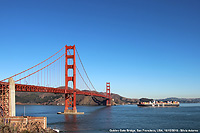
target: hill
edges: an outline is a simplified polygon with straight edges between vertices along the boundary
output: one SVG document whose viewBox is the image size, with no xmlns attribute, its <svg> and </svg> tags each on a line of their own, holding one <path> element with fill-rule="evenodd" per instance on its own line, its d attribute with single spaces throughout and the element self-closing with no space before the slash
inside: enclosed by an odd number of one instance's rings
<svg viewBox="0 0 200 133">
<path fill-rule="evenodd" d="M 64 105 L 65 97 L 64 99 L 64 94 L 45 93 L 33 92 L 16 92 L 16 104 L 28 104 L 45 105 Z M 77 95 L 77 105 L 106 105 L 106 100 L 105 98 L 92 96 Z M 113 94 L 112 92 L 111 96 L 114 101 L 112 101 L 112 104 L 132 104 L 136 104 L 138 101 L 138 99 L 134 99 L 128 98 L 123 97 L 117 94 Z M 87 91 L 86 89 L 85 91 Z"/>
<path fill-rule="evenodd" d="M 64 105 L 64 94 L 45 93 L 33 92 L 16 92 L 16 104 L 27 104 L 46 105 Z M 77 95 L 77 105 L 106 105 L 106 99 L 104 98 L 91 96 Z M 112 99 L 112 104 L 118 105 L 131 104 L 135 104 L 140 100 L 138 99 L 134 99 L 123 97 L 117 94 L 112 93 L 111 96 L 113 100 Z M 170 97 L 172 98 L 161 99 L 157 99 L 155 100 L 168 101 L 178 101 L 181 103 L 200 103 L 200 98 L 180 98 Z M 142 98 L 144 100 L 148 98 Z M 85 91 L 87 91 L 86 89 Z"/>
<path fill-rule="evenodd" d="M 181 103 L 200 103 L 200 98 L 182 98 L 170 97 L 172 98 L 158 99 L 156 100 L 167 101 L 177 101 Z"/>
</svg>

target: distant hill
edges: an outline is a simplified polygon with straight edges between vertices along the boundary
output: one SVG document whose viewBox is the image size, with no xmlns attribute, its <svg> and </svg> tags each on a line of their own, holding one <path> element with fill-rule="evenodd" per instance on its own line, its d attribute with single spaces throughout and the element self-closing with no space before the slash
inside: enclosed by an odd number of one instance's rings
<svg viewBox="0 0 200 133">
<path fill-rule="evenodd" d="M 46 105 L 64 105 L 65 97 L 64 99 L 64 94 L 45 93 L 35 92 L 16 92 L 16 104 L 29 104 Z M 106 105 L 106 99 L 104 98 L 91 96 L 77 95 L 77 105 Z M 138 101 L 138 99 L 134 99 L 128 98 L 123 97 L 117 94 L 113 94 L 112 92 L 111 96 L 114 101 L 112 99 L 112 104 L 120 105 L 123 104 L 136 104 Z M 87 91 L 86 89 L 85 91 Z"/>
<path fill-rule="evenodd" d="M 16 104 L 28 104 L 47 105 L 64 105 L 64 94 L 45 93 L 35 92 L 16 92 Z M 105 105 L 106 103 L 106 99 L 104 98 L 91 96 L 77 95 L 77 105 Z M 140 101 L 138 100 L 140 99 L 134 99 L 123 97 L 117 94 L 112 93 L 111 96 L 113 100 L 112 99 L 112 104 L 118 105 L 131 104 L 135 104 Z M 172 98 L 161 99 L 157 99 L 155 100 L 170 101 L 178 101 L 181 103 L 200 103 L 200 98 L 178 98 L 170 97 Z M 141 99 L 145 100 L 149 100 L 146 98 L 141 98 Z M 86 89 L 85 91 L 87 91 Z M 151 98 L 150 100 L 152 100 Z M 102 95 L 102 92 L 101 93 Z"/>
<path fill-rule="evenodd" d="M 134 98 L 136 99 L 132 98 L 126 98 L 121 96 L 117 94 L 112 93 L 111 96 L 113 100 L 114 98 L 114 103 L 122 105 L 120 104 L 137 104 L 138 101 L 139 103 L 139 99 Z"/>
<path fill-rule="evenodd" d="M 156 100 L 167 101 L 177 101 L 181 103 L 200 103 L 200 98 L 178 98 L 173 97 L 169 98 L 163 99 L 158 99 Z"/>
</svg>

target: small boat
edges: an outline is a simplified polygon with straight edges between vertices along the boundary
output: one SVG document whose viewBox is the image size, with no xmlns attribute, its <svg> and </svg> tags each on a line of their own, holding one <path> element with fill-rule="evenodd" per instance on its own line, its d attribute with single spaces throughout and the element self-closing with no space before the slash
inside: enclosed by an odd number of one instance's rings
<svg viewBox="0 0 200 133">
<path fill-rule="evenodd" d="M 147 101 L 139 101 L 141 102 L 137 103 L 137 106 L 142 107 L 179 107 L 179 102 L 175 101 L 160 101 L 151 100 Z"/>
</svg>

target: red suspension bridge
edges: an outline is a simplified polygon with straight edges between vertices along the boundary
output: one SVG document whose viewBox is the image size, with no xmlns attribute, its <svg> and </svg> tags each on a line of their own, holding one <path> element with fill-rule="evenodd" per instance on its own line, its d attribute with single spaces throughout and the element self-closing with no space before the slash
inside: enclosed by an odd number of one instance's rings
<svg viewBox="0 0 200 133">
<path fill-rule="evenodd" d="M 0 81 L 0 110 L 1 116 L 8 116 L 13 115 L 10 113 L 12 109 L 9 104 L 11 99 L 9 91 L 12 85 L 15 87 L 15 91 L 30 92 L 56 93 L 61 93 L 65 94 L 65 106 L 64 113 L 77 113 L 76 104 L 76 95 L 87 95 L 99 97 L 104 97 L 107 101 L 106 105 L 111 106 L 110 83 L 106 83 L 106 93 L 101 93 L 97 92 L 88 75 L 82 62 L 78 52 L 74 45 L 72 46 L 67 46 L 67 45 L 61 49 L 56 53 L 50 57 L 36 65 L 30 68 L 12 76 L 4 79 Z M 8 82 L 8 80 L 14 80 L 14 85 Z M 87 89 L 89 91 L 83 91 Z M 77 55 L 77 60 L 76 61 L 76 56 Z"/>
</svg>

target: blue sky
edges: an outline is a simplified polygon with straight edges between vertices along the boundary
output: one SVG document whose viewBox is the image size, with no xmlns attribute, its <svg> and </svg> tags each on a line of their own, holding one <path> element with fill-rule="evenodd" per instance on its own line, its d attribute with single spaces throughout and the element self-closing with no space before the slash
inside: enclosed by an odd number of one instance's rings
<svg viewBox="0 0 200 133">
<path fill-rule="evenodd" d="M 103 91 L 105 87 L 105 82 L 111 82 L 111 91 L 125 97 L 136 98 L 146 97 L 153 98 L 178 97 L 200 97 L 200 45 L 200 1 L 196 0 L 176 0 L 172 1 L 166 0 L 107 0 L 75 0 L 77 1 L 61 0 L 57 1 L 51 0 L 45 0 L 41 1 L 37 0 L 28 0 L 8 1 L 0 0 L 0 40 L 1 52 L 0 79 L 3 79 L 28 68 L 42 61 L 50 56 L 67 44 L 70 45 L 76 44 L 78 50 L 89 76 L 97 90 Z"/>
</svg>

